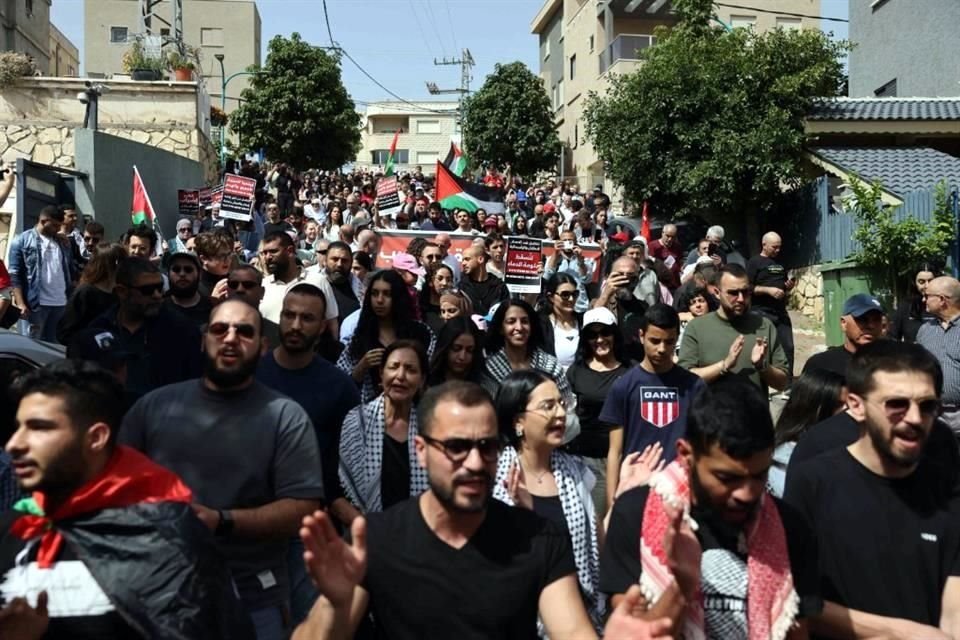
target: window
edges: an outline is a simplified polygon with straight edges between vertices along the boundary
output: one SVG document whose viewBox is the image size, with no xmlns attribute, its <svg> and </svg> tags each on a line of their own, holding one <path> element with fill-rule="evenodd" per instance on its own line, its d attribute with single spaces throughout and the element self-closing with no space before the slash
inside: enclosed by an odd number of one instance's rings
<svg viewBox="0 0 960 640">
<path fill-rule="evenodd" d="M 162 28 L 161 27 L 160 32 L 161 37 L 165 37 L 170 35 L 170 29 L 168 28 Z"/>
<path fill-rule="evenodd" d="M 438 154 L 435 152 L 416 152 L 416 160 L 417 164 L 426 166 L 434 164 L 438 159 Z"/>
<path fill-rule="evenodd" d="M 385 165 L 389 155 L 389 149 L 371 150 L 372 162 L 374 164 Z M 397 149 L 395 153 L 394 162 L 396 164 L 408 164 L 409 160 L 409 150 L 405 149 Z"/>
<path fill-rule="evenodd" d="M 543 46 L 544 52 L 543 57 L 545 61 L 549 58 L 550 54 L 550 44 L 549 33 L 544 37 Z"/>
<path fill-rule="evenodd" d="M 897 97 L 897 79 L 895 78 L 874 91 L 876 97 Z"/>
<path fill-rule="evenodd" d="M 437 134 L 441 133 L 440 120 L 417 120 L 417 134 Z"/>
<path fill-rule="evenodd" d="M 579 142 L 579 127 L 578 122 L 575 122 L 574 127 L 573 141 L 572 148 L 577 149 Z"/>
<path fill-rule="evenodd" d="M 26 12 L 27 17 L 32 17 L 34 10 L 34 4 L 33 0 L 25 0 L 25 4 Z"/>
<path fill-rule="evenodd" d="M 72 65 L 68 65 L 67 68 L 67 75 L 68 77 L 72 77 L 76 76 L 76 70 Z"/>
<path fill-rule="evenodd" d="M 591 54 L 594 50 L 595 40 L 595 36 L 591 35 L 588 40 L 589 46 L 589 51 Z"/>
<path fill-rule="evenodd" d="M 558 110 L 562 108 L 564 103 L 563 100 L 563 81 L 559 80 L 553 87 L 552 96 L 552 101 L 554 110 Z"/>
<path fill-rule="evenodd" d="M 802 26 L 800 18 L 788 17 L 776 17 L 776 26 L 785 30 L 796 31 L 800 30 Z"/>
<path fill-rule="evenodd" d="M 740 28 L 753 29 L 756 23 L 756 16 L 742 15 L 732 15 L 730 19 L 731 28 Z"/>
<path fill-rule="evenodd" d="M 201 46 L 210 47 L 223 47 L 223 28 L 201 28 Z"/>
<path fill-rule="evenodd" d="M 569 60 L 569 79 L 573 80 L 575 76 L 576 70 L 576 55 L 572 55 Z"/>
<path fill-rule="evenodd" d="M 128 28 L 124 26 L 124 27 L 111 26 L 110 29 L 110 43 L 126 43 L 128 36 Z"/>
</svg>

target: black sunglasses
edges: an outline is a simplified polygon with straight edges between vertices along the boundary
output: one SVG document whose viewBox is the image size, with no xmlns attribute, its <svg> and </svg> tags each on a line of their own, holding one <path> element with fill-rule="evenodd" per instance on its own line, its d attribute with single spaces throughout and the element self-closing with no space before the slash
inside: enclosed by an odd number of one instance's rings
<svg viewBox="0 0 960 640">
<path fill-rule="evenodd" d="M 909 398 L 891 398 L 882 402 L 882 405 L 888 415 L 893 415 L 904 414 L 908 412 L 913 401 Z M 939 400 L 929 399 L 917 403 L 919 410 L 922 415 L 927 417 L 939 415 L 941 408 L 941 404 Z"/>
<path fill-rule="evenodd" d="M 188 265 L 181 266 L 174 266 L 170 268 L 170 272 L 178 274 L 183 273 L 193 273 L 196 271 L 195 267 Z"/>
<path fill-rule="evenodd" d="M 562 300 L 567 301 L 573 300 L 577 295 L 577 291 L 564 291 L 562 292 L 558 291 L 554 294 L 559 296 Z"/>
<path fill-rule="evenodd" d="M 258 286 L 256 282 L 252 281 L 246 281 L 228 280 L 227 284 L 229 289 L 235 290 L 241 288 L 241 287 L 246 290 L 251 290 Z"/>
<path fill-rule="evenodd" d="M 218 338 L 223 338 L 228 334 L 231 328 L 235 329 L 238 336 L 250 340 L 255 338 L 257 334 L 257 330 L 255 326 L 251 324 L 235 324 L 223 322 L 216 322 L 209 325 L 207 331 L 212 335 Z"/>
<path fill-rule="evenodd" d="M 148 284 L 137 286 L 128 287 L 136 290 L 140 293 L 145 296 L 151 296 L 157 293 L 162 292 L 163 288 L 163 282 L 155 284 Z"/>
<path fill-rule="evenodd" d="M 614 330 L 608 327 L 600 329 L 585 330 L 583 335 L 586 340 L 593 340 L 597 339 L 601 337 L 612 337 L 614 334 Z"/>
<path fill-rule="evenodd" d="M 482 459 L 487 462 L 496 462 L 504 445 L 499 437 L 478 439 L 460 438 L 452 438 L 441 440 L 435 439 L 426 435 L 420 434 L 427 443 L 440 449 L 452 462 L 459 463 L 465 460 L 473 449 L 477 449 Z"/>
</svg>

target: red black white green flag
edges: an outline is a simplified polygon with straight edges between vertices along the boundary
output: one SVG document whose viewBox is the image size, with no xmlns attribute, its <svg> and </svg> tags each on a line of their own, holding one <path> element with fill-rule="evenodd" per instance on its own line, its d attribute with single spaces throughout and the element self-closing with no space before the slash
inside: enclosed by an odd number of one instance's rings
<svg viewBox="0 0 960 640">
<path fill-rule="evenodd" d="M 481 208 L 490 214 L 505 213 L 503 190 L 473 183 L 453 174 L 442 162 L 438 161 L 436 172 L 436 198 L 444 209 L 462 209 L 472 213 Z"/>
</svg>

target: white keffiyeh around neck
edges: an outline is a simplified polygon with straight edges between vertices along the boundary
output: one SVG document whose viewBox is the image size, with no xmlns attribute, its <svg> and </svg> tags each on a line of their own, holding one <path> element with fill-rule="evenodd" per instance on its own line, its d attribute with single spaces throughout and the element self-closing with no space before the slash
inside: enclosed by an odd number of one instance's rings
<svg viewBox="0 0 960 640">
<path fill-rule="evenodd" d="M 601 631 L 604 611 L 604 601 L 598 592 L 599 582 L 599 561 L 596 514 L 588 483 L 585 479 L 590 472 L 579 457 L 556 450 L 551 455 L 550 465 L 558 490 L 564 516 L 571 539 L 580 587 L 588 613 L 595 628 Z M 494 498 L 513 506 L 513 501 L 506 490 L 505 483 L 511 470 L 518 460 L 518 455 L 514 447 L 506 447 L 500 456 L 494 490 Z M 542 625 L 538 622 L 538 628 L 543 636 Z"/>
<path fill-rule="evenodd" d="M 385 436 L 385 400 L 382 394 L 370 402 L 356 407 L 348 413 L 343 425 L 339 450 L 340 454 L 339 477 L 346 497 L 364 513 L 382 511 L 381 480 L 382 474 L 383 440 Z M 418 434 L 416 410 L 411 408 L 407 437 L 410 475 L 410 497 L 418 496 L 428 489 L 426 472 L 417 462 L 414 445 L 414 437 Z"/>
</svg>

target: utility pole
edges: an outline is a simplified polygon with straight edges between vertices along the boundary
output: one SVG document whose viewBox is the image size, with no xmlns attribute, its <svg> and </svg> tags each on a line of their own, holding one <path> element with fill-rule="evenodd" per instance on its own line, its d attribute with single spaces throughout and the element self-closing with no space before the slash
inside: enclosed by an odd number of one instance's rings
<svg viewBox="0 0 960 640">
<path fill-rule="evenodd" d="M 469 49 L 464 48 L 459 59 L 455 58 L 449 59 L 445 57 L 441 60 L 434 59 L 435 66 L 450 66 L 459 65 L 461 69 L 461 83 L 459 88 L 453 89 L 439 89 L 436 83 L 427 82 L 428 91 L 431 95 L 450 94 L 459 94 L 456 125 L 456 132 L 461 138 L 460 144 L 463 145 L 462 134 L 463 109 L 465 97 L 470 94 L 470 84 L 472 80 L 472 68 L 475 62 Z"/>
<path fill-rule="evenodd" d="M 170 0 L 172 7 L 172 23 L 156 13 L 155 8 L 166 0 L 138 0 L 140 8 L 140 31 L 137 37 L 155 41 L 160 38 L 161 47 L 168 43 L 173 43 L 181 55 L 185 53 L 183 37 L 183 17 L 182 0 Z M 170 34 L 166 36 L 159 36 L 159 28 L 154 33 L 154 19 L 163 24 L 170 30 Z"/>
</svg>

